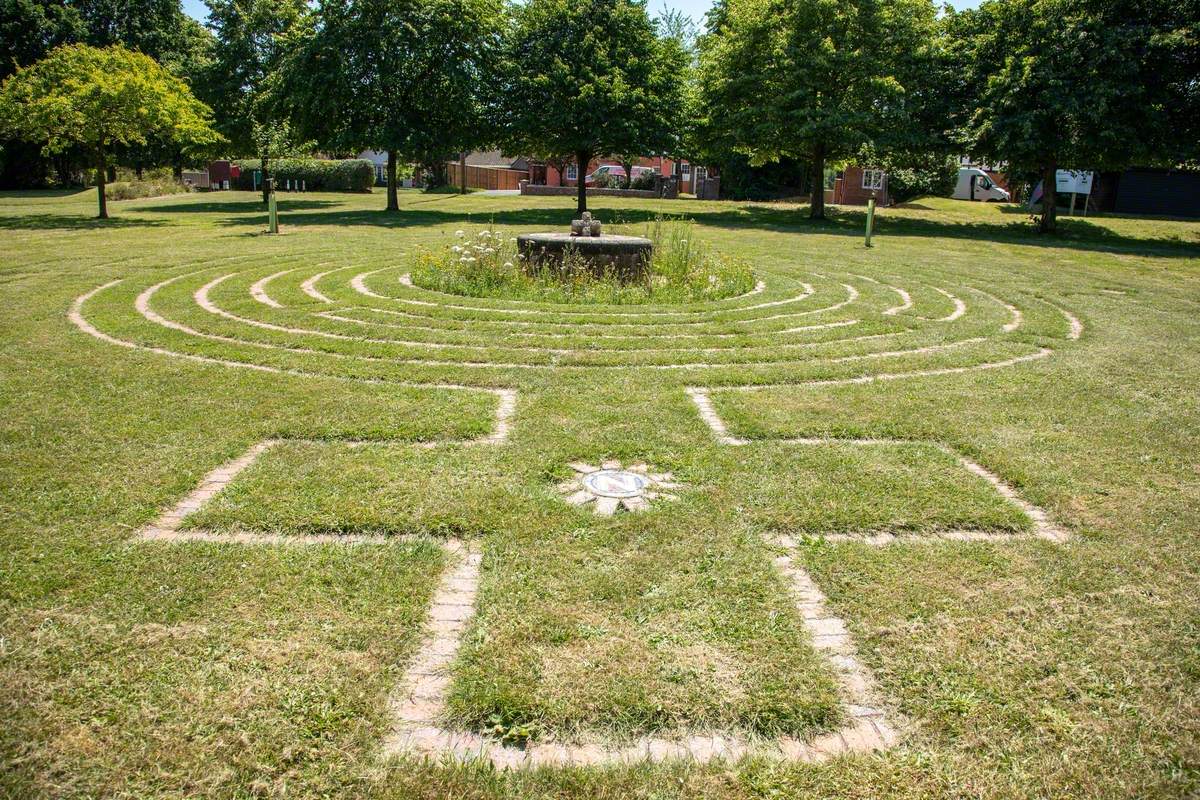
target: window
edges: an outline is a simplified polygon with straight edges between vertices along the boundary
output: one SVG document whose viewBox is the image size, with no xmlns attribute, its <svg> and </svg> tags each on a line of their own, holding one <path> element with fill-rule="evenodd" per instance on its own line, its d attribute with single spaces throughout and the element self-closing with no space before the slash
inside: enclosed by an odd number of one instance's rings
<svg viewBox="0 0 1200 800">
<path fill-rule="evenodd" d="M 697 166 L 695 170 L 695 175 L 697 182 L 702 181 L 707 179 L 707 168 L 702 166 Z"/>
<path fill-rule="evenodd" d="M 566 166 L 565 179 L 570 180 L 577 180 L 578 177 L 577 166 L 574 164 Z"/>
<path fill-rule="evenodd" d="M 867 169 L 863 171 L 862 188 L 866 190 L 877 191 L 882 191 L 884 183 L 885 171 L 876 169 Z"/>
<path fill-rule="evenodd" d="M 690 163 L 683 163 L 682 166 L 682 175 L 685 179 L 690 177 L 691 173 L 691 167 Z"/>
</svg>

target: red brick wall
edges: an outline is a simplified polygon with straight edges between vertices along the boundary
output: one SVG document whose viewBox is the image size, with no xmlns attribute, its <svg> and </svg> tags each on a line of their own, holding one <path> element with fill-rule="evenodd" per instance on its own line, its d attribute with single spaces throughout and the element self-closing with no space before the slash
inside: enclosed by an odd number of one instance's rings
<svg viewBox="0 0 1200 800">
<path fill-rule="evenodd" d="M 842 176 L 835 183 L 833 194 L 833 203 L 841 205 L 867 205 L 869 199 L 872 195 L 872 190 L 862 188 L 864 168 L 857 166 L 849 166 L 844 169 Z M 886 178 L 884 191 L 875 191 L 876 202 L 880 205 L 891 205 L 886 189 Z"/>
</svg>

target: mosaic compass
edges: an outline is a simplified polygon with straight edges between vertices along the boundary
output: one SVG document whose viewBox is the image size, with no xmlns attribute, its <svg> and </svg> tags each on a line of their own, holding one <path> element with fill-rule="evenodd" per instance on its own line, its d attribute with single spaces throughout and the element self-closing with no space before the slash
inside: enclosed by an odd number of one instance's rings
<svg viewBox="0 0 1200 800">
<path fill-rule="evenodd" d="M 620 461 L 610 460 L 598 467 L 587 463 L 577 462 L 570 465 L 576 473 L 576 477 L 559 485 L 560 491 L 566 495 L 566 501 L 573 506 L 582 506 L 592 503 L 595 515 L 610 516 L 622 508 L 628 511 L 639 511 L 647 509 L 651 501 L 658 499 L 675 500 L 676 495 L 659 490 L 679 489 L 681 485 L 673 481 L 671 472 L 655 473 L 644 463 L 634 463 L 624 468 Z"/>
</svg>

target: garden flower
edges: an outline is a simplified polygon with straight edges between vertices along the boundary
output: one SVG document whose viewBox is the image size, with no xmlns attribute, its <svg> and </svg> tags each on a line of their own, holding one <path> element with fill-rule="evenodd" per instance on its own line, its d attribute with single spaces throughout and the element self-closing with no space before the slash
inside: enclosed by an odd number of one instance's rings
<svg viewBox="0 0 1200 800">
<path fill-rule="evenodd" d="M 463 230 L 458 230 L 455 232 L 455 236 L 459 238 L 462 238 L 465 234 Z"/>
</svg>

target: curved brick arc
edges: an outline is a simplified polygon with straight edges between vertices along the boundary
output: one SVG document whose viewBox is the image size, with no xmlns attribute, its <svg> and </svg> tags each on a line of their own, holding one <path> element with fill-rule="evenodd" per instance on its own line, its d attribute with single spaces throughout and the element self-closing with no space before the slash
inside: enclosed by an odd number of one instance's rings
<svg viewBox="0 0 1200 800">
<path fill-rule="evenodd" d="M 202 332 L 165 318 L 150 309 L 149 303 L 157 289 L 196 273 L 172 277 L 150 287 L 139 295 L 134 306 L 148 321 L 198 337 L 267 349 L 351 359 L 418 365 L 487 368 L 552 369 L 629 369 L 631 364 L 572 364 L 568 363 L 536 364 L 517 362 L 461 361 L 420 358 L 393 358 L 336 353 L 249 340 Z M 255 320 L 228 312 L 216 305 L 208 296 L 210 290 L 234 275 L 228 274 L 212 280 L 193 293 L 198 305 L 206 311 L 231 320 L 272 331 L 330 338 L 339 340 L 413 347 L 486 350 L 488 346 L 361 337 L 303 328 L 296 328 Z M 825 359 L 830 364 L 914 354 L 929 354 L 983 341 L 980 337 L 908 349 L 868 353 Z M 509 349 L 548 353 L 559 356 L 597 352 L 621 353 L 626 352 L 721 352 L 723 348 L 596 348 L 585 351 L 513 345 Z M 761 365 L 800 363 L 778 359 L 749 362 L 690 362 L 659 364 L 638 364 L 637 368 L 653 370 L 673 369 L 719 369 L 746 363 Z M 837 344 L 841 341 L 863 340 L 899 334 L 877 334 L 844 340 L 776 345 L 774 349 L 806 349 Z M 728 349 L 760 349 L 752 346 Z"/>
<path fill-rule="evenodd" d="M 434 358 L 419 354 L 423 350 L 494 352 L 494 345 L 378 337 L 278 324 L 233 313 L 218 306 L 209 295 L 211 290 L 240 273 L 219 274 L 192 294 L 199 308 L 239 324 L 285 334 L 408 348 L 417 353 L 406 357 L 356 354 L 260 341 L 205 332 L 169 319 L 150 307 L 156 290 L 199 271 L 162 280 L 139 294 L 134 307 L 148 321 L 194 337 L 243 346 L 334 358 L 443 368 L 593 371 L 636 368 L 650 370 L 696 370 L 848 363 L 937 353 L 987 341 L 977 336 L 921 346 L 799 359 L 783 357 L 788 351 L 805 351 L 916 333 L 913 329 L 811 341 L 752 341 L 775 335 L 853 327 L 862 321 L 857 318 L 814 323 L 773 331 L 694 333 L 653 333 L 655 322 L 583 322 L 580 334 L 517 330 L 507 335 L 561 339 L 565 347 L 505 343 L 507 360 L 468 357 Z M 1043 347 L 1032 353 L 967 365 L 866 374 L 800 382 L 810 386 L 838 385 L 961 373 L 1009 366 L 1050 356 L 1053 350 Z M 397 325 L 348 317 L 334 312 L 314 311 L 317 316 L 348 325 L 389 327 L 439 335 L 447 331 L 471 335 L 471 321 L 449 322 L 458 328 L 440 328 L 421 324 Z M 122 345 L 203 362 L 300 375 L 318 374 L 200 355 L 126 342 Z M 825 307 L 745 319 L 723 320 L 723 324 L 756 323 L 829 312 L 858 301 L 859 293 L 852 284 L 841 283 L 846 298 Z M 266 293 L 270 282 L 297 271 L 293 268 L 268 274 L 250 285 L 250 296 L 263 305 L 279 308 L 283 305 Z M 113 343 L 121 342 L 82 320 L 82 303 L 113 284 L 107 284 L 76 300 L 70 315 L 79 328 Z M 1003 334 L 1016 330 L 1023 320 L 1019 308 L 981 289 L 966 288 L 1007 309 L 1011 319 L 1000 328 Z M 867 276 L 854 276 L 897 293 L 902 302 L 878 312 L 883 316 L 893 316 L 911 304 L 911 295 L 904 289 Z M 325 302 L 331 298 L 315 289 L 316 280 L 349 267 L 321 271 L 300 282 L 301 292 Z M 495 319 L 482 321 L 495 328 L 550 324 L 570 329 L 570 323 Z M 1080 338 L 1083 326 L 1073 314 L 1046 300 L 1035 298 L 1060 312 L 1069 323 L 1068 339 Z M 751 341 L 732 343 L 728 346 L 685 345 L 683 339 L 750 337 Z M 956 307 L 948 316 L 927 321 L 949 321 L 965 315 L 968 306 L 943 288 L 931 287 L 953 301 Z M 554 312 L 549 310 L 478 307 L 479 313 L 519 312 L 528 316 Z M 620 318 L 634 319 L 656 315 L 693 315 L 689 312 L 612 312 Z M 793 302 L 801 298 L 793 297 L 739 308 L 713 310 L 720 314 Z M 582 344 L 599 339 L 617 340 L 635 346 L 613 347 L 591 345 L 572 347 L 574 336 Z M 623 363 L 619 358 L 626 353 L 665 355 L 635 364 Z M 366 312 L 407 316 L 402 312 L 366 306 Z M 536 353 L 550 358 L 546 361 L 525 359 L 520 353 Z M 370 291 L 361 281 L 371 272 L 355 274 L 351 281 Z M 703 354 L 725 354 L 721 360 L 704 360 Z M 692 360 L 672 360 L 672 354 L 692 356 Z M 638 330 L 638 334 L 617 333 L 623 327 Z M 586 357 L 600 354 L 607 356 L 598 363 Z M 572 311 L 595 317 L 598 311 Z M 805 297 L 814 289 L 805 283 Z M 672 326 L 695 323 L 661 322 Z M 646 340 L 646 346 L 637 346 L 639 337 Z M 437 303 L 413 301 L 431 307 Z M 660 344 L 648 340 L 661 337 Z"/>
</svg>

